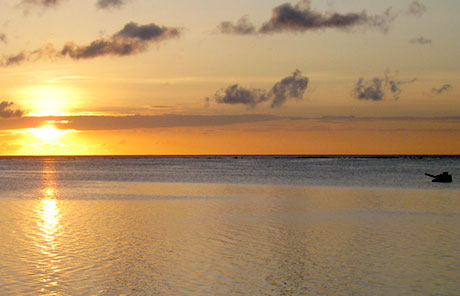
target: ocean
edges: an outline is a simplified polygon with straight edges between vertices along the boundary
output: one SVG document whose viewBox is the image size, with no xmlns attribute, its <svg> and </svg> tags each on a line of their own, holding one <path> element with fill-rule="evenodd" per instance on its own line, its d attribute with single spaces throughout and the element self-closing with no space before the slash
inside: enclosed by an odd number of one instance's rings
<svg viewBox="0 0 460 296">
<path fill-rule="evenodd" d="M 95 157 L 0 157 L 0 295 L 458 295 L 460 287 L 460 156 L 109 156 Z M 447 171 L 453 175 L 453 182 L 448 184 L 433 183 L 424 173 L 437 174 Z"/>
</svg>

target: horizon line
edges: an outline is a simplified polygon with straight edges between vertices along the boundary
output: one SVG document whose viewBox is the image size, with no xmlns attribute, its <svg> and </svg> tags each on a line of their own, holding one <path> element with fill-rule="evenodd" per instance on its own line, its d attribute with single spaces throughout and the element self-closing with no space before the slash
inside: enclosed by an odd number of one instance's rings
<svg viewBox="0 0 460 296">
<path fill-rule="evenodd" d="M 449 156 L 460 157 L 460 154 L 86 154 L 79 155 L 65 154 L 60 155 L 0 155 L 0 158 L 19 157 L 25 158 L 28 157 L 94 157 L 348 157 L 401 157 L 405 156 L 426 157 L 438 157 Z"/>
</svg>

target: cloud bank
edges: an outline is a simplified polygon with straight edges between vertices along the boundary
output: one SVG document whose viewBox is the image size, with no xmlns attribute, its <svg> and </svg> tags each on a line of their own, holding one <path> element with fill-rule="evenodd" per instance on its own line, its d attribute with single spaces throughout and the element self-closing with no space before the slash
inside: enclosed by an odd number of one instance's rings
<svg viewBox="0 0 460 296">
<path fill-rule="evenodd" d="M 0 117 L 0 130 L 10 130 L 19 129 L 38 128 L 46 124 L 52 123 L 56 128 L 63 129 L 71 129 L 81 131 L 90 131 L 140 129 L 171 128 L 184 127 L 211 127 L 226 126 L 236 124 L 247 124 L 264 122 L 287 121 L 302 121 L 330 123 L 336 123 L 343 127 L 342 122 L 388 122 L 392 121 L 409 122 L 414 122 L 414 126 L 418 126 L 420 122 L 442 122 L 454 125 L 454 130 L 458 131 L 459 127 L 460 117 L 456 116 L 447 117 L 414 117 L 410 116 L 392 117 L 366 117 L 344 116 L 304 117 L 290 117 L 261 114 L 235 115 L 181 115 L 166 114 L 160 115 L 110 116 L 77 116 L 21 117 L 5 119 Z M 310 126 L 309 130 L 318 130 L 318 126 Z M 405 124 L 402 128 L 398 124 L 398 129 L 405 130 L 408 128 Z"/>
<path fill-rule="evenodd" d="M 289 99 L 294 99 L 301 100 L 309 84 L 309 78 L 302 75 L 302 73 L 297 69 L 293 74 L 274 84 L 274 86 L 268 91 L 260 89 L 253 89 L 242 87 L 237 84 L 231 85 L 224 89 L 219 90 L 211 97 L 206 99 L 207 103 L 213 101 L 219 104 L 238 104 L 245 105 L 251 108 L 253 108 L 259 104 L 269 101 L 272 108 L 280 107 Z"/>
<path fill-rule="evenodd" d="M 162 26 L 157 25 L 153 23 L 145 25 L 139 25 L 131 21 L 121 30 L 108 38 L 103 38 L 95 40 L 87 45 L 78 45 L 73 42 L 67 42 L 59 51 L 51 44 L 46 45 L 39 49 L 29 52 L 23 51 L 19 53 L 3 57 L 0 63 L 1 66 L 5 67 L 13 65 L 17 65 L 27 61 L 35 61 L 44 58 L 55 59 L 68 57 L 75 60 L 88 59 L 105 56 L 127 56 L 137 54 L 146 51 L 151 43 L 159 43 L 166 40 L 181 36 L 181 30 L 177 28 Z"/>
<path fill-rule="evenodd" d="M 0 118 L 14 118 L 21 117 L 23 116 L 25 112 L 23 110 L 19 109 L 13 109 L 11 108 L 15 105 L 14 102 L 5 101 L 1 101 L 3 102 L 0 102 Z"/>
<path fill-rule="evenodd" d="M 303 32 L 322 29 L 351 29 L 355 27 L 365 27 L 378 29 L 384 32 L 388 32 L 390 23 L 398 17 L 401 13 L 392 13 L 392 9 L 389 8 L 381 14 L 375 15 L 369 15 L 364 9 L 360 12 L 344 13 L 332 12 L 324 13 L 318 12 L 311 9 L 311 0 L 301 0 L 295 4 L 285 3 L 273 8 L 271 18 L 258 28 L 250 22 L 247 17 L 240 18 L 236 23 L 227 21 L 221 22 L 217 28 L 221 33 L 228 34 L 248 35 L 255 34 L 268 34 L 286 32 Z M 413 1 L 405 12 L 408 15 L 421 15 L 425 13 L 426 7 L 419 1 Z"/>
<path fill-rule="evenodd" d="M 364 80 L 366 79 L 360 77 L 354 88 L 352 94 L 353 92 L 354 97 L 360 100 L 377 101 L 382 101 L 388 94 L 392 95 L 395 100 L 399 99 L 400 95 L 402 91 L 401 87 L 402 85 L 415 82 L 416 80 L 415 78 L 410 80 L 398 80 L 390 78 L 387 74 L 385 77 L 375 77 L 369 80 Z"/>
<path fill-rule="evenodd" d="M 14 129 L 37 128 L 48 122 L 52 122 L 57 128 L 64 129 L 87 130 L 118 130 L 129 129 L 152 128 L 192 127 L 207 126 L 224 126 L 236 124 L 283 120 L 294 120 L 298 118 L 283 117 L 270 115 L 258 114 L 236 115 L 189 115 L 166 114 L 162 115 L 142 115 L 120 116 L 70 116 L 28 117 L 13 118 L 1 120 L 0 130 Z"/>
</svg>

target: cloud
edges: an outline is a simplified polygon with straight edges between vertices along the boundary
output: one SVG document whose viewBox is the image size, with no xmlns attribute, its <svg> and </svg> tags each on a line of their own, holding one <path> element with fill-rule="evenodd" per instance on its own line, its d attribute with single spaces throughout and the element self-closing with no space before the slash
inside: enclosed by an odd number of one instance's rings
<svg viewBox="0 0 460 296">
<path fill-rule="evenodd" d="M 431 45 L 432 43 L 432 39 L 430 39 L 420 36 L 420 37 L 409 40 L 409 43 L 423 45 Z"/>
<path fill-rule="evenodd" d="M 144 115 L 122 116 L 101 116 L 97 115 L 91 116 L 61 116 L 57 117 L 53 116 L 45 117 L 24 117 L 2 121 L 1 130 L 10 129 L 16 129 L 35 128 L 39 127 L 45 123 L 53 122 L 56 127 L 62 129 L 89 130 L 116 130 L 129 129 L 152 128 L 188 127 L 207 126 L 222 126 L 245 123 L 251 123 L 269 121 L 296 119 L 296 118 L 283 117 L 271 115 L 258 114 L 238 115 L 190 115 L 165 114 L 161 115 Z"/>
<path fill-rule="evenodd" d="M 282 79 L 281 81 L 276 83 L 269 92 L 268 97 L 273 99 L 271 106 L 272 108 L 282 106 L 287 99 L 292 98 L 300 100 L 307 89 L 309 82 L 309 78 L 303 76 L 299 70 L 296 70 L 292 75 Z"/>
<path fill-rule="evenodd" d="M 32 6 L 44 8 L 42 9 L 48 9 L 55 8 L 67 0 L 21 0 L 18 6 L 23 8 L 23 11 L 24 15 L 28 15 L 30 12 L 30 8 L 32 8 Z"/>
<path fill-rule="evenodd" d="M 445 84 L 439 88 L 434 88 L 433 87 L 432 92 L 436 94 L 441 94 L 453 88 L 453 86 L 449 84 Z"/>
<path fill-rule="evenodd" d="M 249 20 L 246 16 L 239 19 L 236 23 L 227 21 L 221 22 L 218 26 L 218 30 L 224 34 L 250 35 L 255 34 L 269 34 L 287 32 L 293 32 L 302 33 L 307 31 L 323 29 L 339 29 L 348 30 L 357 27 L 364 27 L 377 29 L 383 32 L 387 32 L 391 23 L 401 14 L 418 16 L 422 15 L 426 12 L 426 8 L 421 1 L 412 1 L 407 9 L 394 12 L 391 7 L 385 10 L 382 14 L 370 15 L 364 10 L 357 12 L 346 13 L 330 12 L 323 13 L 315 11 L 311 9 L 311 0 L 300 0 L 296 4 L 284 3 L 273 8 L 271 18 L 258 28 L 253 24 Z"/>
<path fill-rule="evenodd" d="M 64 0 L 22 0 L 21 3 L 22 4 L 31 5 L 29 4 L 36 5 L 47 7 L 54 7 L 60 4 Z"/>
<path fill-rule="evenodd" d="M 13 102 L 4 101 L 0 102 L 0 118 L 12 118 L 21 117 L 24 115 L 24 111 L 20 109 L 13 110 L 11 107 L 15 105 L 14 102 Z"/>
<path fill-rule="evenodd" d="M 348 28 L 359 25 L 371 25 L 386 26 L 386 16 L 369 17 L 365 11 L 354 13 L 343 14 L 337 13 L 321 14 L 310 9 L 310 0 L 303 0 L 292 6 L 290 3 L 281 4 L 273 9 L 272 16 L 270 20 L 262 25 L 258 32 L 265 33 L 271 33 L 285 31 L 295 31 L 302 32 L 314 29 L 339 28 Z"/>
<path fill-rule="evenodd" d="M 252 108 L 261 103 L 271 101 L 271 107 L 274 108 L 282 106 L 287 99 L 293 98 L 298 100 L 302 99 L 304 94 L 307 89 L 309 82 L 309 78 L 303 76 L 299 70 L 296 70 L 292 75 L 284 78 L 273 86 L 268 92 L 261 89 L 253 89 L 242 87 L 237 84 L 232 85 L 218 91 L 210 98 L 206 98 L 207 103 L 214 101 L 219 104 L 241 104 Z"/>
<path fill-rule="evenodd" d="M 384 94 L 385 96 L 383 82 L 381 78 L 376 77 L 371 80 L 365 81 L 364 78 L 360 78 L 357 83 L 353 92 L 358 99 L 363 100 L 369 100 L 378 101 L 383 100 Z"/>
<path fill-rule="evenodd" d="M 221 23 L 218 28 L 221 33 L 228 34 L 239 34 L 243 35 L 254 34 L 267 34 L 285 32 L 304 32 L 312 30 L 325 29 L 349 29 L 359 26 L 365 26 L 373 28 L 377 28 L 385 32 L 388 30 L 390 23 L 397 17 L 392 13 L 390 8 L 380 15 L 368 15 L 365 10 L 360 12 L 343 14 L 335 12 L 327 13 L 321 13 L 312 10 L 310 6 L 310 0 L 301 0 L 293 5 L 289 3 L 282 4 L 273 8 L 271 18 L 257 29 L 245 16 L 235 23 L 226 21 Z"/>
<path fill-rule="evenodd" d="M 366 117 L 344 116 L 304 117 L 290 117 L 261 114 L 235 115 L 179 115 L 165 114 L 165 115 L 109 116 L 94 115 L 90 116 L 29 117 L 29 116 L 5 119 L 0 119 L 0 130 L 10 130 L 34 128 L 38 128 L 47 123 L 51 123 L 57 128 L 62 129 L 84 131 L 119 130 L 134 129 L 147 129 L 164 128 L 187 127 L 210 127 L 227 126 L 237 124 L 248 124 L 266 122 L 274 123 L 277 122 L 295 121 L 302 125 L 302 122 L 337 123 L 337 127 L 343 127 L 343 122 L 363 122 L 364 126 L 367 126 L 367 122 L 413 122 L 413 126 L 418 126 L 420 122 L 441 122 L 452 125 L 454 130 L 459 131 L 460 116 L 442 117 L 414 117 L 410 116 L 392 117 Z M 317 130 L 317 128 L 309 124 L 303 126 L 309 129 Z M 402 129 L 414 129 L 405 124 Z M 324 130 L 325 126 L 320 126 L 320 130 Z M 330 124 L 325 128 L 331 128 Z M 401 128 L 400 124 L 397 128 Z"/>
<path fill-rule="evenodd" d="M 388 93 L 392 95 L 396 101 L 399 97 L 402 91 L 401 86 L 405 84 L 415 82 L 416 80 L 415 78 L 410 80 L 398 80 L 392 79 L 387 75 L 384 77 L 375 77 L 369 80 L 365 80 L 364 78 L 360 78 L 356 84 L 353 90 L 353 94 L 357 99 L 362 100 L 378 101 L 382 101 Z"/>
<path fill-rule="evenodd" d="M 20 4 L 25 5 L 33 5 L 40 6 L 48 8 L 57 6 L 66 0 L 22 0 Z M 125 4 L 128 0 L 97 0 L 96 5 L 98 8 L 105 9 L 109 8 L 120 7 Z"/>
<path fill-rule="evenodd" d="M 171 28 L 157 25 L 153 23 L 145 25 L 139 25 L 136 23 L 132 22 L 125 25 L 123 29 L 108 38 L 103 38 L 92 41 L 89 45 L 78 45 L 73 42 L 67 42 L 62 49 L 58 50 L 54 48 L 53 44 L 48 44 L 37 50 L 30 52 L 25 51 L 12 55 L 3 57 L 3 59 L 0 63 L 1 66 L 8 66 L 21 63 L 27 61 L 32 61 L 41 59 L 45 57 L 52 59 L 63 58 L 68 57 L 75 60 L 93 58 L 111 55 L 114 56 L 125 56 L 137 54 L 146 51 L 151 43 L 158 43 L 168 39 L 179 37 L 182 31 L 178 28 Z"/>
<path fill-rule="evenodd" d="M 96 6 L 102 9 L 117 7 L 120 7 L 125 4 L 126 1 L 124 0 L 98 0 Z"/>
<path fill-rule="evenodd" d="M 7 43 L 7 38 L 5 34 L 1 33 L 0 34 L 0 42 Z"/>
<path fill-rule="evenodd" d="M 241 18 L 235 23 L 237 24 L 233 24 L 233 22 L 226 21 L 222 22 L 219 26 L 219 31 L 222 33 L 226 34 L 230 34 L 247 35 L 254 34 L 257 32 L 256 28 L 249 20 L 246 16 Z"/>
<path fill-rule="evenodd" d="M 22 52 L 15 55 L 12 55 L 5 57 L 4 58 L 0 65 L 5 67 L 6 66 L 14 65 L 19 64 L 26 60 L 27 58 L 26 54 L 23 52 Z"/>
<path fill-rule="evenodd" d="M 258 89 L 252 89 L 241 87 L 237 84 L 229 86 L 225 89 L 220 90 L 215 94 L 214 98 L 217 103 L 222 104 L 240 104 L 247 105 L 251 107 L 255 107 L 258 104 L 267 100 L 266 96 L 265 91 Z"/>
<path fill-rule="evenodd" d="M 411 2 L 407 10 L 406 9 L 406 14 L 410 15 L 419 16 L 423 15 L 427 10 L 426 6 L 420 1 L 419 1 L 416 0 Z"/>
</svg>

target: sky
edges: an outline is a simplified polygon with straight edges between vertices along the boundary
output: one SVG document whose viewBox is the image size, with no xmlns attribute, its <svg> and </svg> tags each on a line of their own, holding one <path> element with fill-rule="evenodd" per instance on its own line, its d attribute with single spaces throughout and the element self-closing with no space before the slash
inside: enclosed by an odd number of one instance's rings
<svg viewBox="0 0 460 296">
<path fill-rule="evenodd" d="M 460 38 L 458 34 L 460 5 L 459 0 L 401 0 L 397 1 L 353 0 L 308 1 L 250 0 L 5 0 L 0 2 L 0 147 L 0 155 L 142 155 L 211 154 L 460 154 Z"/>
</svg>

